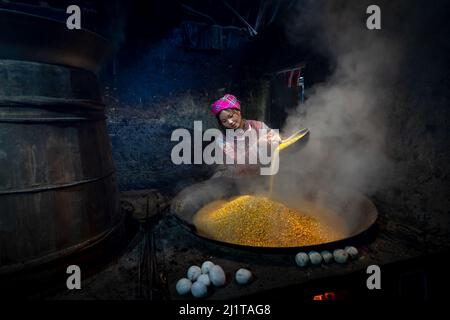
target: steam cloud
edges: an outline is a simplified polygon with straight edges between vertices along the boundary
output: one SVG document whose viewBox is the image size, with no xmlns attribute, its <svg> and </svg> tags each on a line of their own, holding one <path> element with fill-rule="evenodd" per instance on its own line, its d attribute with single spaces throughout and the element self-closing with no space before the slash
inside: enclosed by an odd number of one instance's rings
<svg viewBox="0 0 450 320">
<path fill-rule="evenodd" d="M 373 31 L 366 28 L 366 8 L 370 3 L 357 5 L 352 1 L 302 1 L 298 7 L 298 14 L 288 22 L 286 30 L 290 41 L 312 46 L 328 56 L 334 65 L 334 70 L 325 83 L 320 83 L 309 89 L 309 97 L 304 105 L 300 105 L 289 115 L 282 131 L 290 132 L 303 127 L 309 127 L 311 134 L 307 146 L 295 155 L 296 162 L 285 160 L 285 170 L 300 174 L 304 183 L 324 186 L 328 189 L 337 190 L 345 187 L 371 195 L 381 183 L 386 183 L 385 179 L 390 169 L 389 162 L 383 149 L 387 139 L 383 110 L 389 103 L 393 83 L 395 83 L 402 49 L 382 30 Z M 281 184 L 290 189 L 293 182 L 288 179 L 282 179 Z"/>
</svg>

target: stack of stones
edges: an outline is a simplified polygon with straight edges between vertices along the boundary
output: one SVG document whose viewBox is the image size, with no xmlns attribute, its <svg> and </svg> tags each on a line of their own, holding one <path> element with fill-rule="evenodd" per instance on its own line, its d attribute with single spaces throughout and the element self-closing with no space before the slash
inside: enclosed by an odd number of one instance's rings
<svg viewBox="0 0 450 320">
<path fill-rule="evenodd" d="M 332 252 L 326 250 L 321 252 L 312 251 L 308 253 L 303 252 L 299 252 L 295 257 L 296 264 L 301 267 L 305 267 L 309 265 L 320 265 L 323 263 L 328 264 L 334 261 L 340 264 L 347 263 L 349 259 L 356 260 L 358 256 L 359 252 L 354 246 L 348 246 L 343 249 L 337 249 Z"/>
<path fill-rule="evenodd" d="M 201 267 L 195 266 L 188 267 L 187 278 L 183 278 L 178 281 L 176 285 L 176 290 L 179 295 L 186 295 L 190 293 L 197 298 L 202 298 L 207 296 L 208 292 L 208 288 L 211 284 L 216 287 L 223 287 L 226 282 L 226 276 L 224 271 L 221 266 L 215 264 L 210 261 L 205 261 Z M 252 279 L 252 275 L 249 270 L 242 268 L 235 273 L 235 279 L 238 284 L 242 285 L 250 283 Z"/>
</svg>

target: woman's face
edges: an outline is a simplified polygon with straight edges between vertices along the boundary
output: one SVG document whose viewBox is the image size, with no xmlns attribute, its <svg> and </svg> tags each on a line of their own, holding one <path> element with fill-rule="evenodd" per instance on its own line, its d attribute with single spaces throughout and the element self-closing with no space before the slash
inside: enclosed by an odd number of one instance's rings
<svg viewBox="0 0 450 320">
<path fill-rule="evenodd" d="M 221 111 L 219 115 L 219 119 L 222 124 L 225 128 L 232 129 L 236 129 L 241 127 L 242 120 L 241 116 L 240 111 L 236 110 L 226 109 L 222 111 Z"/>
</svg>

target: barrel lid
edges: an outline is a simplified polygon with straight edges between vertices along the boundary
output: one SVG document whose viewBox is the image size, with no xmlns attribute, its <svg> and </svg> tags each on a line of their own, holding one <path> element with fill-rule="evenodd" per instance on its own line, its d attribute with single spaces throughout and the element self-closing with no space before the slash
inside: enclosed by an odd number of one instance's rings
<svg viewBox="0 0 450 320">
<path fill-rule="evenodd" d="M 97 73 L 104 61 L 112 51 L 112 45 L 108 40 L 95 33 L 84 29 L 76 30 L 69 30 L 64 23 L 44 17 L 33 15 L 11 10 L 0 9 L 0 59 L 21 60 L 53 64 L 64 65 L 83 69 Z"/>
</svg>

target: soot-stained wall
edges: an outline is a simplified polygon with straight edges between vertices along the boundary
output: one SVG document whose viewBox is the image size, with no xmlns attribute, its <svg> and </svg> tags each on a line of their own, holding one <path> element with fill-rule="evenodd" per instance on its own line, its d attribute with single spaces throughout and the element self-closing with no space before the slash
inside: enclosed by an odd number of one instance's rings
<svg viewBox="0 0 450 320">
<path fill-rule="evenodd" d="M 386 139 L 386 151 L 394 163 L 389 181 L 375 195 L 376 203 L 380 210 L 393 219 L 403 219 L 426 231 L 425 235 L 448 236 L 450 228 L 450 77 L 450 44 L 448 38 L 450 26 L 445 15 L 448 10 L 448 5 L 442 1 L 431 5 L 423 3 L 407 18 L 411 21 L 406 32 L 407 36 L 402 40 L 405 46 L 399 78 L 395 86 L 387 93 L 393 96 L 393 102 L 385 107 L 388 127 Z"/>
</svg>

